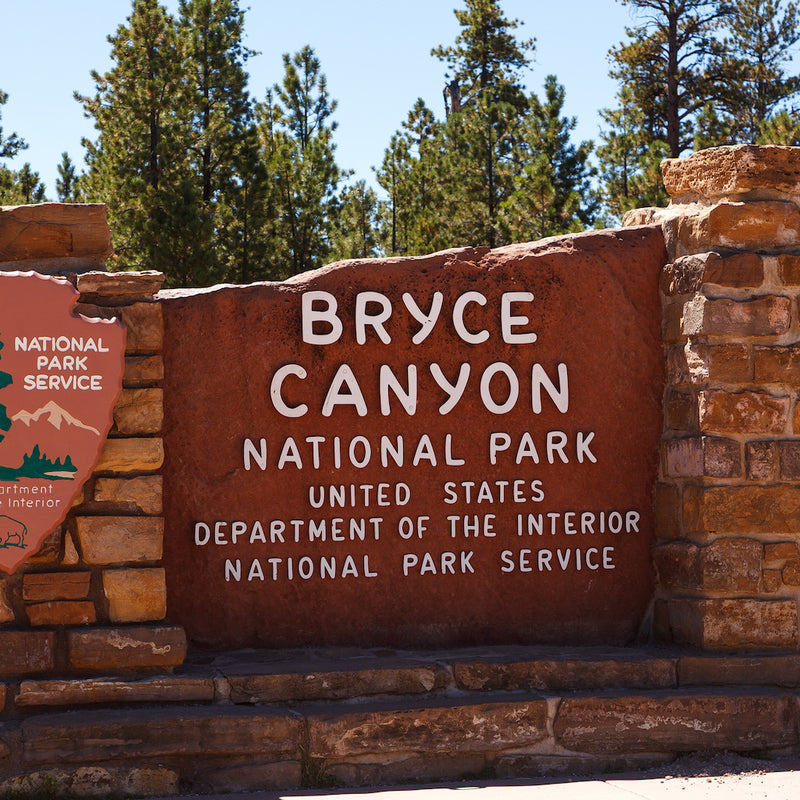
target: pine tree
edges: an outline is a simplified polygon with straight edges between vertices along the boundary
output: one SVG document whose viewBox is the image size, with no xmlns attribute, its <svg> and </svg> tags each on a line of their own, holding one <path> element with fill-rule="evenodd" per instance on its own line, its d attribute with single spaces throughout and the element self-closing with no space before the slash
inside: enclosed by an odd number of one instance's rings
<svg viewBox="0 0 800 800">
<path fill-rule="evenodd" d="M 338 183 L 346 175 L 336 164 L 333 134 L 337 124 L 330 119 L 338 104 L 328 94 L 327 81 L 312 47 L 306 46 L 293 56 L 284 53 L 284 77 L 257 109 L 263 147 L 263 160 L 278 193 L 265 199 L 277 224 L 270 233 L 284 245 L 286 254 L 277 271 L 284 277 L 321 266 L 330 251 L 331 225 L 336 212 Z"/>
<path fill-rule="evenodd" d="M 78 177 L 73 163 L 68 153 L 63 151 L 61 161 L 58 166 L 58 177 L 56 181 L 56 189 L 59 202 L 66 203 L 77 202 L 79 197 L 78 184 Z"/>
<path fill-rule="evenodd" d="M 501 243 L 500 208 L 512 192 L 513 178 L 512 152 L 520 115 L 525 113 L 527 104 L 520 78 L 521 71 L 527 66 L 535 45 L 534 40 L 517 41 L 512 32 L 520 23 L 505 18 L 497 0 L 466 0 L 466 9 L 454 12 L 462 29 L 452 47 L 437 47 L 431 53 L 448 64 L 446 99 L 447 122 L 441 136 L 441 159 L 436 169 L 451 191 L 445 198 L 444 218 L 449 224 L 443 232 L 454 242 L 494 246 Z"/>
<path fill-rule="evenodd" d="M 571 143 L 570 136 L 577 124 L 577 119 L 562 116 L 566 92 L 553 74 L 545 79 L 545 103 L 532 94 L 529 100 L 530 112 L 526 115 L 521 134 L 521 172 L 514 179 L 514 191 L 503 206 L 503 216 L 512 240 L 519 241 L 582 230 L 593 222 L 597 204 L 590 182 L 593 172 L 587 161 L 594 145 L 590 142 L 582 142 L 577 147 Z"/>
<path fill-rule="evenodd" d="M 666 142 L 671 157 L 677 157 L 692 144 L 694 133 L 694 120 L 698 111 L 704 107 L 711 93 L 716 74 L 709 69 L 714 37 L 722 21 L 731 15 L 731 4 L 718 0 L 618 0 L 638 12 L 639 26 L 626 30 L 629 41 L 611 50 L 610 55 L 613 65 L 611 73 L 630 93 L 629 102 L 635 103 L 642 112 L 647 145 L 657 140 Z"/>
<path fill-rule="evenodd" d="M 204 249 L 202 270 L 212 279 L 222 279 L 228 271 L 235 275 L 242 266 L 236 262 L 243 256 L 230 221 L 233 206 L 240 198 L 234 198 L 244 177 L 239 174 L 243 140 L 254 135 L 251 105 L 247 89 L 246 61 L 252 54 L 243 44 L 244 13 L 239 9 L 237 0 L 181 0 L 179 11 L 179 33 L 184 51 L 187 76 L 187 101 L 191 119 L 191 168 L 197 178 L 203 213 L 213 225 L 213 236 Z M 235 237 L 228 240 L 228 233 Z"/>
<path fill-rule="evenodd" d="M 91 73 L 97 88 L 93 98 L 76 95 L 99 132 L 97 142 L 85 142 L 89 170 L 84 185 L 88 199 L 109 203 L 109 221 L 120 267 L 129 268 L 162 268 L 170 285 L 203 283 L 204 275 L 199 275 L 188 260 L 191 251 L 201 253 L 203 241 L 208 241 L 209 220 L 192 209 L 200 208 L 200 191 L 194 187 L 186 157 L 191 139 L 186 98 L 185 55 L 180 43 L 175 21 L 156 0 L 133 0 L 131 14 L 110 38 L 113 68 L 105 74 Z"/>
<path fill-rule="evenodd" d="M 0 159 L 13 158 L 19 151 L 27 148 L 27 143 L 15 133 L 4 136 L 2 126 L 0 126 Z M 2 107 L 8 100 L 8 94 L 0 90 L 0 107 Z M 2 119 L 2 109 L 0 108 L 0 119 Z"/>
<path fill-rule="evenodd" d="M 800 91 L 800 78 L 794 75 L 786 75 L 786 68 L 791 62 L 793 48 L 800 39 L 797 3 L 778 0 L 739 0 L 736 5 L 736 11 L 728 20 L 728 34 L 717 48 L 716 60 L 719 77 L 714 98 L 715 109 L 723 119 L 727 135 L 716 140 L 715 145 L 725 141 L 755 143 L 762 135 L 762 124 L 793 100 Z"/>
<path fill-rule="evenodd" d="M 359 180 L 354 185 L 346 187 L 341 193 L 338 204 L 338 211 L 333 228 L 331 258 L 337 260 L 375 257 L 379 255 L 378 216 L 379 211 L 377 197 L 374 190 L 366 185 L 366 180 Z"/>
</svg>

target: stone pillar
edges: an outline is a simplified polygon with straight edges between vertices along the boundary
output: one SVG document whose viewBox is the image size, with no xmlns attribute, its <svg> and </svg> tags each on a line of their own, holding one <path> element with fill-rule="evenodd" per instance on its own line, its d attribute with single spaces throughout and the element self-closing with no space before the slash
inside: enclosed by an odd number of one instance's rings
<svg viewBox="0 0 800 800">
<path fill-rule="evenodd" d="M 164 280 L 159 272 L 113 273 L 97 271 L 111 252 L 104 206 L 46 204 L 0 209 L 0 269 L 34 270 L 71 279 L 80 294 L 75 311 L 89 317 L 119 318 L 126 327 L 126 353 L 122 392 L 114 411 L 114 424 L 95 470 L 63 524 L 45 541 L 39 552 L 11 576 L 0 575 L 0 678 L 65 673 L 114 674 L 169 669 L 184 661 L 187 640 L 182 627 L 166 623 L 166 580 L 161 563 L 164 531 L 161 470 L 164 458 L 162 436 L 163 328 L 160 303 L 154 298 Z"/>
<path fill-rule="evenodd" d="M 800 327 L 797 313 L 800 287 L 800 148 L 736 146 L 703 151 L 684 159 L 666 160 L 661 167 L 672 204 L 665 210 L 645 209 L 629 213 L 624 223 L 661 222 L 670 259 L 662 274 L 663 331 L 667 368 L 660 478 L 656 491 L 657 525 L 654 558 L 658 576 L 654 628 L 658 639 L 713 650 L 797 650 L 800 585 Z"/>
</svg>

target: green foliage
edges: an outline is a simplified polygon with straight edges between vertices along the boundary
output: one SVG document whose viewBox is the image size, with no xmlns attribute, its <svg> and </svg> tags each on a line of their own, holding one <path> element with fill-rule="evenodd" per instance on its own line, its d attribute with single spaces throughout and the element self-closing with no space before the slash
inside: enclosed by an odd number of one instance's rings
<svg viewBox="0 0 800 800">
<path fill-rule="evenodd" d="M 718 82 L 714 100 L 715 109 L 724 122 L 724 131 L 712 143 L 737 142 L 756 143 L 760 138 L 763 142 L 764 124 L 774 115 L 782 110 L 800 93 L 800 77 L 786 74 L 785 69 L 791 62 L 792 50 L 800 38 L 797 3 L 780 0 L 738 0 L 735 13 L 728 20 L 728 34 L 717 48 L 716 59 Z"/>
<path fill-rule="evenodd" d="M 80 197 L 79 182 L 79 177 L 76 172 L 74 165 L 68 153 L 63 151 L 61 161 L 58 166 L 58 177 L 56 181 L 56 189 L 59 202 L 71 203 L 72 202 L 79 202 Z"/>
<path fill-rule="evenodd" d="M 13 158 L 19 151 L 27 148 L 27 143 L 15 133 L 4 136 L 2 126 L 0 126 L 0 159 Z M 0 90 L 0 107 L 4 105 L 8 100 L 8 94 Z M 2 119 L 2 112 L 0 108 L 0 119 Z"/>
<path fill-rule="evenodd" d="M 270 240 L 266 246 L 271 251 L 268 271 L 275 277 L 284 277 L 321 266 L 330 254 L 332 229 L 338 205 L 337 196 L 338 183 L 346 176 L 336 162 L 333 135 L 336 125 L 331 119 L 337 103 L 331 99 L 320 63 L 311 47 L 306 46 L 293 56 L 284 53 L 284 80 L 268 92 L 264 103 L 257 105 L 256 113 L 261 143 L 261 160 L 265 164 L 271 188 L 263 199 L 267 207 L 266 237 Z"/>
</svg>

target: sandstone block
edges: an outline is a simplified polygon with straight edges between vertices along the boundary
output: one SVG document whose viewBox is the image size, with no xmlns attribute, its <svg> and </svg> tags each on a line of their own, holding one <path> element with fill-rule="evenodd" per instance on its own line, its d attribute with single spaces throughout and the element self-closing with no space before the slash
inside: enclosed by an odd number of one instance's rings
<svg viewBox="0 0 800 800">
<path fill-rule="evenodd" d="M 667 589 L 696 589 L 700 587 L 702 572 L 701 549 L 692 543 L 682 542 L 671 542 L 657 546 L 653 550 L 653 556 L 658 576 L 658 586 Z"/>
<path fill-rule="evenodd" d="M 750 383 L 753 379 L 753 360 L 748 346 L 743 344 L 731 344 L 729 345 L 719 345 L 708 348 L 708 376 L 711 380 L 726 383 Z"/>
<path fill-rule="evenodd" d="M 703 550 L 702 565 L 703 589 L 724 592 L 757 592 L 760 584 L 763 548 L 760 542 L 752 539 L 736 538 L 717 539 Z"/>
<path fill-rule="evenodd" d="M 98 628 L 68 631 L 68 654 L 71 667 L 80 672 L 115 674 L 121 670 L 160 669 L 174 667 L 182 664 L 186 654 L 186 638 L 182 627 L 161 625 L 148 627 Z"/>
<path fill-rule="evenodd" d="M 161 431 L 163 423 L 163 394 L 161 389 L 155 388 L 123 389 L 114 410 L 114 432 L 119 434 L 132 435 L 142 435 L 155 434 Z"/>
<path fill-rule="evenodd" d="M 800 434 L 800 402 L 798 402 L 795 407 L 793 418 L 793 430 L 795 434 Z"/>
<path fill-rule="evenodd" d="M 480 752 L 504 750 L 512 747 L 521 749 L 534 745 L 547 737 L 547 703 L 543 699 L 519 702 L 475 704 L 469 703 L 411 709 L 374 709 L 335 714 L 313 713 L 307 717 L 311 744 L 310 751 L 314 757 L 333 758 L 381 753 L 384 757 L 390 753 L 409 752 L 445 753 L 452 750 L 452 740 L 458 738 L 461 752 Z M 462 735 L 465 729 L 470 732 L 468 739 Z"/>
<path fill-rule="evenodd" d="M 77 533 L 84 561 L 88 564 L 103 565 L 159 561 L 162 554 L 164 523 L 161 517 L 77 517 L 75 521 Z"/>
<path fill-rule="evenodd" d="M 315 700 L 332 700 L 381 695 L 416 695 L 444 689 L 449 677 L 444 667 L 433 665 L 408 667 L 354 670 L 331 669 L 299 672 L 290 671 L 273 674 L 242 675 L 226 673 L 226 678 L 230 687 L 230 700 L 235 703 L 291 702 Z"/>
<path fill-rule="evenodd" d="M 800 559 L 795 559 L 788 562 L 783 568 L 781 572 L 781 575 L 783 583 L 788 586 L 800 586 Z"/>
<path fill-rule="evenodd" d="M 682 529 L 681 502 L 680 490 L 677 486 L 659 481 L 655 488 L 655 521 L 656 539 L 666 541 L 680 538 Z"/>
<path fill-rule="evenodd" d="M 680 257 L 663 269 L 661 279 L 661 289 L 667 295 L 684 294 L 700 292 L 707 283 L 732 288 L 758 288 L 764 281 L 764 269 L 762 257 L 755 253 L 737 253 L 726 256 L 713 252 L 689 255 Z"/>
<path fill-rule="evenodd" d="M 41 674 L 53 670 L 54 666 L 56 640 L 53 632 L 35 631 L 0 631 L 0 676 L 20 676 Z"/>
<path fill-rule="evenodd" d="M 729 478 L 741 476 L 742 470 L 741 445 L 735 440 L 707 436 L 667 440 L 665 444 L 665 476 L 670 477 L 706 477 Z"/>
<path fill-rule="evenodd" d="M 161 351 L 163 344 L 163 321 L 160 303 L 139 302 L 124 306 L 108 307 L 85 303 L 77 303 L 74 310 L 87 317 L 108 319 L 117 318 L 126 326 L 126 355 L 137 355 L 157 353 Z"/>
<path fill-rule="evenodd" d="M 123 377 L 123 386 L 132 388 L 152 386 L 163 380 L 164 374 L 163 358 L 159 355 L 150 356 L 125 356 L 125 371 Z"/>
<path fill-rule="evenodd" d="M 77 276 L 76 287 L 81 294 L 83 302 L 99 302 L 105 304 L 111 302 L 120 303 L 129 303 L 140 300 L 150 300 L 161 288 L 164 281 L 164 274 L 156 271 L 122 272 L 108 272 L 92 271 Z"/>
<path fill-rule="evenodd" d="M 156 516 L 162 514 L 162 478 L 159 474 L 132 478 L 96 478 L 94 489 L 94 502 L 107 504 L 122 513 L 140 513 L 152 516 Z"/>
<path fill-rule="evenodd" d="M 778 257 L 780 276 L 783 283 L 788 286 L 795 286 L 800 285 L 800 256 L 792 254 L 780 254 Z"/>
<path fill-rule="evenodd" d="M 77 204 L 44 203 L 12 207 L 0 207 L 0 268 L 24 269 L 36 266 L 38 271 L 53 273 L 63 270 L 82 271 L 101 268 L 112 251 L 105 206 L 101 204 Z"/>
<path fill-rule="evenodd" d="M 797 603 L 793 600 L 760 600 L 744 599 L 695 599 L 675 600 L 669 601 L 669 618 L 672 635 L 676 643 L 694 646 L 709 650 L 762 650 L 767 649 L 790 650 L 796 649 L 798 641 Z"/>
<path fill-rule="evenodd" d="M 682 325 L 682 333 L 687 336 L 744 337 L 758 337 L 779 336 L 787 332 L 791 326 L 792 312 L 792 303 L 791 298 L 773 295 L 750 300 L 710 299 L 699 295 L 685 304 Z"/>
<path fill-rule="evenodd" d="M 258 755 L 275 760 L 298 756 L 297 743 L 300 739 L 301 721 L 299 715 L 253 709 L 208 707 L 116 710 L 92 710 L 32 717 L 22 721 L 25 760 L 29 765 L 86 763 L 118 765 L 138 761 L 181 757 L 188 762 L 224 756 L 230 764 L 233 757 Z"/>
<path fill-rule="evenodd" d="M 792 397 L 771 395 L 765 392 L 729 392 L 722 390 L 707 390 L 699 392 L 698 407 L 700 427 L 702 432 L 729 434 L 752 434 L 759 435 L 770 434 L 777 435 L 785 432 L 788 423 Z"/>
<path fill-rule="evenodd" d="M 664 160 L 661 167 L 665 187 L 670 196 L 676 198 L 689 195 L 712 199 L 746 194 L 753 191 L 768 189 L 787 195 L 794 195 L 800 192 L 800 169 L 795 149 L 789 147 L 742 145 L 732 145 L 699 151 L 686 158 Z"/>
<path fill-rule="evenodd" d="M 131 438 L 127 439 L 110 439 L 105 442 L 95 472 L 100 473 L 130 474 L 140 472 L 152 472 L 161 468 L 164 458 L 163 441 L 159 438 Z"/>
<path fill-rule="evenodd" d="M 795 542 L 781 542 L 777 543 L 768 543 L 764 545 L 764 555 L 765 561 L 771 562 L 776 561 L 783 561 L 789 559 L 800 558 L 800 550 Z"/>
<path fill-rule="evenodd" d="M 780 570 L 772 569 L 766 569 L 762 571 L 762 581 L 763 593 L 772 594 L 778 591 L 782 585 L 782 578 Z"/>
<path fill-rule="evenodd" d="M 53 565 L 58 563 L 60 557 L 63 528 L 60 526 L 45 539 L 37 553 L 28 559 L 27 564 L 33 566 Z"/>
<path fill-rule="evenodd" d="M 557 743 L 568 749 L 586 753 L 676 752 L 715 749 L 748 750 L 786 747 L 793 745 L 795 712 L 791 695 L 754 691 L 748 694 L 738 693 L 736 697 L 710 692 L 672 696 L 668 694 L 593 698 L 565 698 L 559 707 L 554 724 L 554 733 Z"/>
<path fill-rule="evenodd" d="M 15 617 L 9 594 L 9 589 L 7 584 L 4 580 L 0 579 L 0 624 L 12 622 L 14 621 Z"/>
<path fill-rule="evenodd" d="M 93 603 L 89 601 L 51 601 L 26 606 L 26 610 L 30 623 L 33 627 L 75 625 L 87 625 L 96 622 L 96 611 Z"/>
<path fill-rule="evenodd" d="M 74 566 L 80 563 L 80 558 L 71 535 L 67 534 L 64 538 L 64 555 L 61 563 L 65 566 Z"/>
<path fill-rule="evenodd" d="M 800 533 L 800 491 L 796 486 L 780 485 L 770 486 L 730 486 L 686 487 L 683 494 L 685 523 L 687 531 L 694 538 L 715 533 L 744 534 L 748 535 Z"/>
<path fill-rule="evenodd" d="M 690 432 L 698 429 L 698 399 L 696 394 L 689 392 L 684 392 L 676 390 L 671 390 L 667 392 L 666 407 L 667 428 L 679 432 Z"/>
<path fill-rule="evenodd" d="M 130 623 L 162 620 L 166 615 L 166 587 L 164 570 L 160 568 L 151 569 L 127 569 L 107 570 L 103 571 L 103 586 L 105 595 L 109 603 L 109 618 L 112 623 Z"/>
<path fill-rule="evenodd" d="M 692 211 L 665 221 L 664 225 L 668 230 L 666 236 L 675 242 L 678 256 L 706 252 L 710 249 L 723 248 L 748 251 L 773 252 L 783 249 L 796 248 L 800 243 L 800 210 L 794 203 L 777 200 L 763 200 L 744 203 L 723 201 L 709 207 L 694 207 Z"/>
<path fill-rule="evenodd" d="M 706 345 L 693 342 L 672 347 L 667 350 L 667 381 L 670 386 L 690 386 L 705 383 L 709 377 L 709 349 Z"/>
<path fill-rule="evenodd" d="M 756 347 L 754 351 L 754 378 L 757 383 L 789 383 L 795 385 L 800 384 L 800 343 L 787 346 Z"/>
<path fill-rule="evenodd" d="M 780 474 L 781 479 L 786 480 L 795 481 L 800 480 L 800 441 L 791 440 L 778 442 Z"/>
<path fill-rule="evenodd" d="M 86 599 L 89 595 L 91 576 L 91 572 L 61 572 L 57 573 L 28 573 L 23 576 L 23 599 L 27 602 L 39 602 L 57 600 L 79 600 Z"/>
<path fill-rule="evenodd" d="M 38 708 L 130 703 L 178 703 L 211 702 L 214 698 L 214 684 L 212 678 L 172 677 L 157 677 L 138 680 L 126 681 L 108 678 L 72 680 L 26 680 L 21 682 L 15 705 L 22 708 Z"/>
<path fill-rule="evenodd" d="M 592 691 L 617 688 L 672 688 L 675 684 L 674 662 L 667 658 L 647 658 L 582 654 L 573 658 L 537 658 L 533 660 L 500 664 L 477 661 L 457 662 L 452 667 L 457 688 L 466 691 Z"/>
<path fill-rule="evenodd" d="M 777 442 L 771 441 L 746 442 L 745 447 L 746 475 L 748 480 L 767 482 L 773 480 L 776 472 L 777 456 Z"/>
</svg>

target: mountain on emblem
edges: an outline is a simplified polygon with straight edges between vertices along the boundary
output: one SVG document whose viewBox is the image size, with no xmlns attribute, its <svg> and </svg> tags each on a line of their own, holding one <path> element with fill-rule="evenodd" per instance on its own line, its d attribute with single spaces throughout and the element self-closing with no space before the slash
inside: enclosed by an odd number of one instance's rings
<svg viewBox="0 0 800 800">
<path fill-rule="evenodd" d="M 45 414 L 47 416 L 45 421 L 49 422 L 55 429 L 60 430 L 63 423 L 68 426 L 72 426 L 89 431 L 99 436 L 100 432 L 95 428 L 80 421 L 58 405 L 55 401 L 50 401 L 44 406 L 33 412 L 22 410 L 18 412 L 11 417 L 12 422 L 19 421 L 30 427 L 31 422 L 38 422 Z"/>
</svg>

